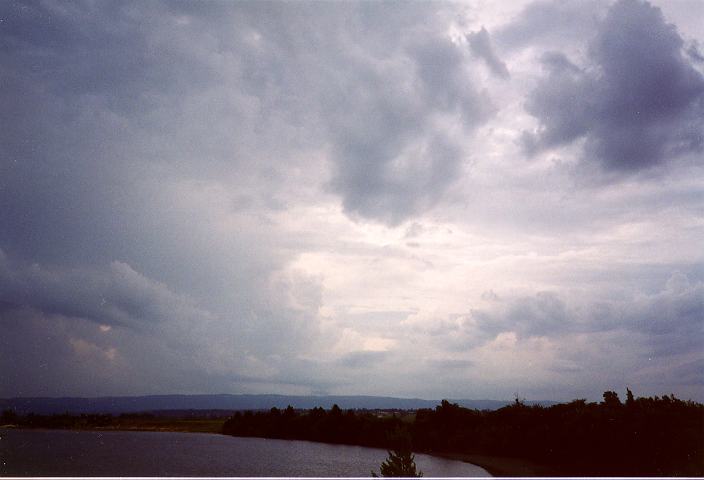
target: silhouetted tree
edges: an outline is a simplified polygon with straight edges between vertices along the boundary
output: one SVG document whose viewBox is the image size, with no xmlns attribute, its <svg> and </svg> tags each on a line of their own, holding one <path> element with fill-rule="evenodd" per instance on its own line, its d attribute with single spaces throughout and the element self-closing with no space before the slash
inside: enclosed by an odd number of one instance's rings
<svg viewBox="0 0 704 480">
<path fill-rule="evenodd" d="M 17 415 L 14 411 L 10 409 L 5 409 L 0 416 L 0 423 L 5 424 L 11 424 L 17 421 L 18 416 Z"/>
<path fill-rule="evenodd" d="M 613 391 L 605 391 L 603 394 L 603 399 L 604 399 L 603 403 L 607 406 L 621 406 L 622 404 L 617 393 Z"/>
<path fill-rule="evenodd" d="M 415 457 L 410 450 L 404 449 L 388 451 L 388 458 L 380 465 L 380 473 L 382 477 L 422 477 L 423 475 L 422 471 L 418 471 L 414 460 Z M 372 476 L 377 477 L 376 473 L 372 471 Z"/>
</svg>

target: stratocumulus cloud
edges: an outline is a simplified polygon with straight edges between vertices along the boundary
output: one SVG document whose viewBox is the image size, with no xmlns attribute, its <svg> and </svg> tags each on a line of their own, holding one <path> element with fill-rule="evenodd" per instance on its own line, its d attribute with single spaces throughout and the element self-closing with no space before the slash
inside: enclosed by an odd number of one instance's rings
<svg viewBox="0 0 704 480">
<path fill-rule="evenodd" d="M 630 387 L 639 394 L 671 393 L 704 400 L 701 374 L 704 270 L 702 212 L 704 80 L 696 5 L 634 1 L 542 1 L 491 6 L 470 3 L 82 2 L 0 4 L 0 103 L 0 331 L 0 396 L 242 392 L 368 394 L 422 397 L 510 398 L 516 391 L 529 398 L 598 398 L 603 390 Z"/>
</svg>

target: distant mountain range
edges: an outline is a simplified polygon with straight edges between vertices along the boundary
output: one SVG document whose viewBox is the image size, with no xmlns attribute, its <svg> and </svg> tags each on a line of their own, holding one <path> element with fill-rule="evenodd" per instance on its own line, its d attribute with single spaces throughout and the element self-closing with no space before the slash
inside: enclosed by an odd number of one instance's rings
<svg viewBox="0 0 704 480">
<path fill-rule="evenodd" d="M 10 409 L 19 414 L 36 413 L 34 414 L 81 413 L 101 413 L 112 414 L 177 410 L 256 410 L 269 409 L 273 407 L 284 408 L 290 405 L 298 409 L 308 409 L 316 407 L 330 408 L 335 404 L 344 409 L 409 409 L 432 408 L 440 404 L 440 400 L 433 400 L 372 396 L 298 396 L 267 394 L 217 394 L 215 395 L 165 395 L 98 397 L 92 398 L 70 397 L 53 398 L 49 397 L 36 397 L 0 399 L 0 411 Z M 511 401 L 457 399 L 449 401 L 468 408 L 484 410 L 495 410 L 511 403 Z M 558 403 L 550 401 L 530 401 L 526 404 L 540 404 L 546 406 Z"/>
</svg>

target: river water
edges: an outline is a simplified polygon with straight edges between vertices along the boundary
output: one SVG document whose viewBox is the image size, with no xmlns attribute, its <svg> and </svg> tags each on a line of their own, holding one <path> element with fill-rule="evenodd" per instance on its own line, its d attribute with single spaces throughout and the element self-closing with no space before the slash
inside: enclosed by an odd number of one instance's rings
<svg viewBox="0 0 704 480">
<path fill-rule="evenodd" d="M 0 476 L 213 476 L 370 477 L 371 470 L 377 470 L 388 454 L 385 450 L 353 446 L 327 444 L 314 442 L 234 437 L 215 434 L 161 432 L 84 431 L 0 429 Z M 425 455 L 416 454 L 416 465 L 426 476 L 449 477 L 467 477 L 490 476 L 485 470 L 472 464 Z"/>
</svg>

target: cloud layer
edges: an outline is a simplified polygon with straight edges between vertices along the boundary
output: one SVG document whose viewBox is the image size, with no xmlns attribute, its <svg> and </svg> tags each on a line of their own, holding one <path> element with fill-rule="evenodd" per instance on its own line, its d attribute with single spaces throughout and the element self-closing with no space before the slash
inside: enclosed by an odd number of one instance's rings
<svg viewBox="0 0 704 480">
<path fill-rule="evenodd" d="M 518 391 L 527 398 L 599 398 L 602 390 L 630 387 L 639 394 L 673 393 L 704 400 L 701 374 L 704 270 L 702 209 L 704 78 L 700 52 L 703 39 L 684 4 L 622 0 L 614 2 L 531 2 L 507 5 L 420 3 L 86 2 L 1 4 L 0 225 L 0 378 L 0 396 L 243 392 L 371 394 L 429 397 L 509 398 Z"/>
</svg>

